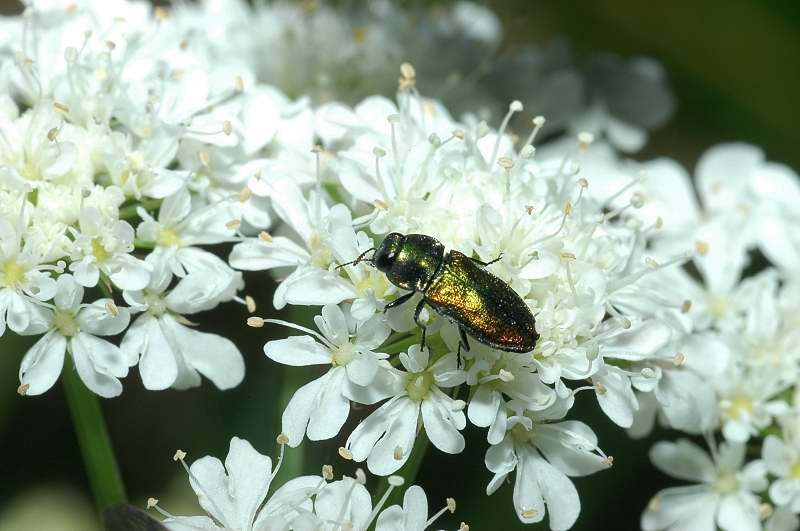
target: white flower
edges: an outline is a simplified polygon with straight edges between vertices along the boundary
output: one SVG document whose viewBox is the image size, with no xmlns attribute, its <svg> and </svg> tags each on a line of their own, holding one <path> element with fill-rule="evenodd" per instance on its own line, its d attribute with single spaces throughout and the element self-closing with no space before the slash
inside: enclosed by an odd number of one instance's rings
<svg viewBox="0 0 800 531">
<path fill-rule="evenodd" d="M 8 220 L 0 219 L 0 337 L 5 331 L 6 325 L 18 334 L 39 334 L 49 328 L 44 308 L 38 303 L 52 299 L 56 292 L 56 282 L 50 275 L 50 271 L 59 269 L 45 264 L 46 260 L 45 250 L 47 246 L 36 238 L 24 238 Z"/>
<path fill-rule="evenodd" d="M 299 388 L 294 394 L 283 413 L 282 430 L 287 436 L 291 447 L 299 445 L 306 434 L 312 440 L 328 439 L 338 434 L 350 411 L 350 399 L 362 404 L 373 404 L 390 396 L 392 392 L 384 381 L 389 378 L 386 367 L 380 362 L 388 356 L 374 351 L 389 337 L 390 329 L 377 314 L 359 326 L 336 305 L 326 305 L 315 319 L 321 335 L 309 330 L 317 339 L 307 336 L 296 336 L 269 342 L 264 346 L 264 352 L 272 360 L 291 366 L 326 365 L 332 366 L 323 376 Z"/>
<path fill-rule="evenodd" d="M 187 531 L 199 529 L 211 531 L 265 531 L 269 529 L 290 529 L 291 524 L 305 513 L 310 513 L 312 508 L 311 496 L 325 483 L 320 476 L 303 476 L 290 480 L 268 497 L 268 491 L 280 465 L 273 470 L 272 459 L 257 452 L 248 441 L 234 437 L 230 443 L 230 448 L 224 465 L 219 459 L 209 456 L 197 460 L 187 469 L 191 485 L 198 497 L 199 503 L 209 516 L 174 516 L 162 511 L 167 517 L 163 522 L 171 531 Z M 183 462 L 183 453 L 179 450 L 175 457 Z"/>
<path fill-rule="evenodd" d="M 796 430 L 786 430 L 785 439 L 774 435 L 768 435 L 764 440 L 762 448 L 762 458 L 767 471 L 776 477 L 769 489 L 770 498 L 777 506 L 786 507 L 794 513 L 800 513 L 800 445 L 798 445 Z"/>
<path fill-rule="evenodd" d="M 549 514 L 549 525 L 552 530 L 559 531 L 569 529 L 577 519 L 580 509 L 580 503 L 577 490 L 567 476 L 584 476 L 607 468 L 612 462 L 597 448 L 597 439 L 589 426 L 577 421 L 566 421 L 554 423 L 540 422 L 561 418 L 570 406 L 569 402 L 561 400 L 547 410 L 520 415 L 516 410 L 508 419 L 508 429 L 502 441 L 487 450 L 485 460 L 487 468 L 495 474 L 486 489 L 487 495 L 493 494 L 516 469 L 513 500 L 518 518 L 524 523 L 540 522 L 544 519 L 546 504 Z M 522 411 L 521 405 L 511 403 L 513 407 Z"/>
<path fill-rule="evenodd" d="M 449 499 L 445 507 L 432 517 L 428 519 L 428 502 L 425 493 L 421 487 L 414 485 L 407 489 L 404 495 L 402 507 L 398 505 L 388 507 L 379 515 L 375 527 L 376 531 L 425 531 L 441 515 L 448 511 L 453 512 L 455 508 L 455 500 Z"/>
<path fill-rule="evenodd" d="M 346 446 L 357 462 L 366 461 L 369 469 L 373 474 L 388 475 L 399 469 L 409 458 L 416 435 L 420 414 L 428 439 L 439 449 L 447 453 L 460 453 L 466 445 L 460 431 L 466 426 L 466 418 L 463 412 L 464 402 L 453 399 L 441 390 L 464 382 L 464 373 L 457 368 L 456 354 L 446 354 L 430 365 L 429 351 L 415 344 L 405 353 L 401 353 L 399 358 L 407 372 L 396 370 L 396 378 L 394 382 L 394 396 L 361 422 L 348 438 Z"/>
<path fill-rule="evenodd" d="M 137 291 L 124 291 L 123 296 L 134 312 L 141 312 L 126 333 L 121 344 L 121 349 L 131 366 L 138 362 L 143 383 L 147 389 L 158 390 L 172 387 L 183 389 L 200 385 L 202 375 L 208 378 L 220 389 L 228 389 L 237 386 L 243 379 L 245 370 L 243 356 L 233 342 L 221 336 L 196 330 L 183 316 L 215 307 L 219 302 L 217 290 L 206 274 L 200 273 L 191 274 L 182 279 L 172 290 L 168 290 L 173 277 L 171 271 L 163 261 L 151 253 L 146 260 L 153 265 L 153 274 L 149 284 L 145 289 Z"/>
<path fill-rule="evenodd" d="M 54 384 L 61 372 L 66 351 L 71 354 L 78 374 L 86 386 L 95 393 L 106 398 L 117 396 L 123 391 L 119 379 L 128 375 L 128 364 L 126 358 L 117 346 L 95 336 L 109 336 L 119 334 L 128 326 L 130 315 L 128 308 L 117 308 L 111 299 L 101 299 L 89 304 L 82 304 L 84 290 L 70 275 L 60 275 L 57 282 L 58 288 L 54 298 L 55 307 L 49 314 L 49 330 L 26 354 L 21 363 L 19 374 L 21 385 L 26 386 L 26 394 L 37 395 L 46 391 Z"/>
<path fill-rule="evenodd" d="M 701 531 L 713 531 L 718 527 L 725 531 L 757 531 L 761 529 L 759 508 L 760 500 L 757 494 L 767 488 L 766 471 L 762 462 L 756 461 L 744 464 L 746 447 L 742 444 L 724 443 L 709 457 L 701 448 L 686 440 L 681 440 L 676 443 L 660 442 L 651 449 L 650 457 L 655 466 L 668 475 L 695 483 L 689 486 L 673 487 L 660 491 L 651 501 L 641 520 L 642 530 L 647 531 L 690 529 Z"/>
<path fill-rule="evenodd" d="M 140 207 L 138 212 L 143 221 L 137 228 L 137 235 L 142 241 L 154 243 L 158 253 L 167 264 L 172 273 L 180 277 L 196 272 L 219 271 L 222 278 L 235 276 L 229 266 L 210 252 L 203 250 L 198 246 L 217 244 L 232 240 L 235 232 L 225 225 L 235 218 L 230 204 L 222 203 L 211 205 L 193 205 L 191 196 L 187 190 L 183 188 L 165 198 L 160 207 L 157 220 Z M 220 291 L 224 291 L 230 281 L 222 284 Z"/>
<path fill-rule="evenodd" d="M 71 228 L 75 241 L 70 270 L 74 273 L 76 281 L 84 287 L 96 287 L 102 271 L 118 287 L 125 290 L 140 290 L 149 283 L 151 269 L 148 264 L 130 254 L 134 248 L 134 230 L 126 221 L 109 219 L 95 208 L 88 207 L 81 210 L 79 221 L 79 230 Z"/>
</svg>

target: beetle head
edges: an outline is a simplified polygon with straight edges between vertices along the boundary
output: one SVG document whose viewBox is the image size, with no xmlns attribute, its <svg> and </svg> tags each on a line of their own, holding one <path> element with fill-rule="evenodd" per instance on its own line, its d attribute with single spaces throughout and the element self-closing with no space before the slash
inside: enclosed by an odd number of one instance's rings
<svg viewBox="0 0 800 531">
<path fill-rule="evenodd" d="M 386 235 L 373 256 L 373 262 L 376 268 L 384 273 L 388 273 L 391 269 L 395 262 L 399 253 L 402 248 L 405 236 L 397 232 Z"/>
</svg>

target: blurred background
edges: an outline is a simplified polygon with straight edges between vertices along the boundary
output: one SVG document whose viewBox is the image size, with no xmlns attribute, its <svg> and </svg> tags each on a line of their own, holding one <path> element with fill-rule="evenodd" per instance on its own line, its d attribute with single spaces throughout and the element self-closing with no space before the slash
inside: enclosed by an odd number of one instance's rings
<svg viewBox="0 0 800 531">
<path fill-rule="evenodd" d="M 559 34 L 569 38 L 579 53 L 604 49 L 624 56 L 650 55 L 664 64 L 677 101 L 677 112 L 668 125 L 654 132 L 646 148 L 634 157 L 644 160 L 664 155 L 677 159 L 691 170 L 701 152 L 720 141 L 744 140 L 763 147 L 768 158 L 800 169 L 797 98 L 800 93 L 800 2 L 775 0 L 722 0 L 655 2 L 628 0 L 560 1 L 500 0 L 486 3 L 503 19 L 508 47 L 523 43 L 543 44 Z M 279 433 L 282 369 L 265 358 L 262 349 L 270 330 L 246 328 L 244 308 L 227 304 L 219 311 L 198 315 L 202 329 L 232 337 L 245 355 L 248 373 L 242 385 L 232 391 L 220 392 L 206 381 L 202 387 L 188 391 L 149 392 L 143 389 L 135 369 L 126 380 L 123 396 L 102 403 L 132 504 L 142 507 L 149 496 L 158 497 L 165 509 L 177 514 L 200 514 L 184 473 L 171 458 L 177 448 L 187 451 L 189 462 L 204 455 L 225 456 L 231 435 L 247 438 L 260 452 L 276 455 L 275 435 Z M 16 393 L 19 362 L 31 342 L 6 333 L 0 345 L 0 530 L 98 530 L 88 484 L 60 385 L 43 396 L 23 398 Z M 584 506 L 574 530 L 604 529 L 638 530 L 639 515 L 652 494 L 671 483 L 649 464 L 646 456 L 652 440 L 672 436 L 657 432 L 650 441 L 632 441 L 601 414 L 591 393 L 580 395 L 574 413 L 597 430 L 602 448 L 616 459 L 611 471 L 575 480 Z M 432 511 L 444 505 L 444 497 L 455 496 L 460 508 L 451 520 L 437 522 L 453 530 L 463 519 L 474 529 L 522 529 L 512 510 L 510 484 L 490 498 L 483 492 L 490 476 L 483 466 L 484 433 L 467 428 L 467 452 L 454 457 L 432 450 L 424 458 L 418 480 L 428 494 Z M 349 469 L 335 453 L 342 440 L 305 446 L 305 472 L 317 474 L 322 463 L 333 463 L 339 474 Z M 259 315 L 271 317 L 272 282 L 263 275 L 247 275 L 248 291 L 259 304 Z M 18 2 L 0 0 L 1 13 L 19 12 Z M 284 314 L 280 318 L 308 323 L 310 315 Z M 294 382 L 304 382 L 313 376 L 292 368 Z"/>
</svg>

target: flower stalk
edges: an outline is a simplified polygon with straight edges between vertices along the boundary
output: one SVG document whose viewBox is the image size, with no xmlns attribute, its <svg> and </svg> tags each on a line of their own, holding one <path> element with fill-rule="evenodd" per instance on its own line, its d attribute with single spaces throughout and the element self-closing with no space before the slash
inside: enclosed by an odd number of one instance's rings
<svg viewBox="0 0 800 531">
<path fill-rule="evenodd" d="M 82 383 L 68 355 L 66 362 L 68 366 L 63 375 L 63 379 L 66 396 L 85 467 L 98 511 L 127 500 L 127 496 L 97 396 Z"/>
</svg>

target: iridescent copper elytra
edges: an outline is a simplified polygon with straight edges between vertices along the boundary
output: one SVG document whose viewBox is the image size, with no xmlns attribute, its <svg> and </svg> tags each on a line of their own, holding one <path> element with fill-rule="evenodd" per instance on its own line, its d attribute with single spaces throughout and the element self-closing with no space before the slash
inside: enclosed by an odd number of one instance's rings
<svg viewBox="0 0 800 531">
<path fill-rule="evenodd" d="M 460 348 L 469 351 L 467 335 L 493 348 L 514 352 L 528 352 L 534 349 L 538 336 L 533 315 L 521 297 L 503 281 L 484 268 L 497 260 L 483 262 L 453 250 L 445 253 L 443 244 L 436 239 L 427 235 L 390 233 L 383 240 L 377 249 L 371 249 L 363 253 L 353 261 L 341 266 L 367 261 L 373 263 L 377 269 L 385 273 L 389 281 L 400 288 L 411 291 L 388 303 L 385 310 L 401 305 L 419 291 L 424 296 L 417 305 L 414 314 L 415 321 L 422 329 L 422 346 L 425 342 L 425 326 L 419 323 L 419 316 L 426 303 L 444 317 L 458 325 L 460 333 Z M 373 251 L 373 257 L 367 260 L 366 255 Z"/>
</svg>

